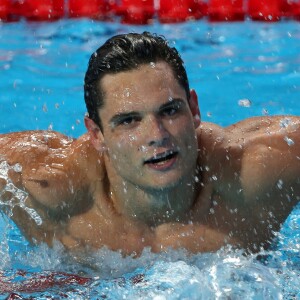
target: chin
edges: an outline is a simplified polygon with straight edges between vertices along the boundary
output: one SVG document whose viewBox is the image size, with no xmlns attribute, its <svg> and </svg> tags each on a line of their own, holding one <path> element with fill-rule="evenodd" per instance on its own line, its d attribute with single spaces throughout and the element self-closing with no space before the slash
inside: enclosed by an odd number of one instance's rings
<svg viewBox="0 0 300 300">
<path fill-rule="evenodd" d="M 167 189 L 171 189 L 177 187 L 181 184 L 185 176 L 173 176 L 170 174 L 165 174 L 162 176 L 157 176 L 153 179 L 152 180 L 148 180 L 147 183 L 145 182 L 144 186 L 149 189 L 154 190 L 159 190 L 161 191 Z"/>
</svg>

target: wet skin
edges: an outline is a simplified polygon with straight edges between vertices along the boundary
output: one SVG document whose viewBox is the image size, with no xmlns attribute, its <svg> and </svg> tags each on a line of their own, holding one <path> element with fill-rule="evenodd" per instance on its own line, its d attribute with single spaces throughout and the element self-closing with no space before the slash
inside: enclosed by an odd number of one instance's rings
<svg viewBox="0 0 300 300">
<path fill-rule="evenodd" d="M 229 243 L 253 252 L 268 247 L 274 235 L 300 198 L 300 128 L 299 117 L 285 116 L 251 118 L 225 128 L 209 123 L 200 123 L 196 92 L 191 91 L 191 98 L 187 99 L 185 91 L 178 83 L 168 65 L 159 61 L 156 65 L 143 65 L 134 70 L 106 76 L 100 82 L 105 93 L 104 107 L 99 110 L 103 131 L 89 118 L 84 119 L 89 132 L 76 140 L 71 140 L 58 133 L 37 131 L 13 133 L 0 136 L 0 147 L 1 161 L 5 160 L 11 165 L 18 163 L 23 167 L 21 172 L 10 171 L 9 175 L 16 186 L 28 193 L 25 206 L 35 209 L 42 219 L 42 224 L 37 224 L 23 208 L 15 206 L 11 217 L 32 242 L 45 242 L 52 246 L 54 240 L 61 241 L 68 249 L 97 249 L 105 245 L 113 250 L 120 250 L 125 254 L 140 253 L 144 247 L 150 247 L 154 251 L 164 251 L 167 247 L 185 248 L 192 252 L 214 251 Z M 7 191 L 2 201 L 9 201 L 13 196 Z M 1 180 L 0 185 L 5 186 L 5 180 Z"/>
<path fill-rule="evenodd" d="M 105 163 L 113 194 L 114 205 L 119 213 L 140 219 L 150 225 L 157 225 L 171 219 L 170 215 L 178 218 L 189 210 L 195 197 L 194 182 L 196 163 L 198 154 L 195 128 L 200 124 L 197 100 L 194 95 L 191 100 L 195 108 L 191 111 L 185 92 L 175 79 L 171 70 L 166 63 L 158 63 L 154 65 L 147 65 L 131 72 L 126 72 L 115 75 L 106 75 L 101 82 L 102 87 L 105 92 L 105 105 L 99 112 L 102 122 L 103 132 L 90 120 L 86 119 L 86 125 L 92 137 L 93 144 L 97 150 L 105 149 Z"/>
</svg>

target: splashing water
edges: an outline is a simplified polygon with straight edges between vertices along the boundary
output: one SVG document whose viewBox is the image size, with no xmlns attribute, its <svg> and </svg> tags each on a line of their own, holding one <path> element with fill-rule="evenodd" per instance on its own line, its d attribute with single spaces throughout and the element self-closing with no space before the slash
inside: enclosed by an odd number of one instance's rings
<svg viewBox="0 0 300 300">
<path fill-rule="evenodd" d="M 25 203 L 28 197 L 28 193 L 16 187 L 11 180 L 8 175 L 9 170 L 13 170 L 15 172 L 19 173 L 23 170 L 20 164 L 16 164 L 11 166 L 5 161 L 0 162 L 0 179 L 4 180 L 5 183 L 4 186 L 0 192 L 0 205 L 10 208 L 9 216 L 11 216 L 13 208 L 16 206 L 18 206 L 25 210 L 36 223 L 38 225 L 42 225 L 42 219 L 34 209 L 27 207 Z M 10 200 L 6 201 L 3 200 L 3 197 L 7 192 L 13 195 Z"/>
<path fill-rule="evenodd" d="M 280 120 L 280 127 L 282 128 L 286 128 L 292 124 L 292 122 L 290 118 L 282 118 L 284 119 Z"/>
<path fill-rule="evenodd" d="M 104 248 L 95 253 L 86 260 L 95 261 L 94 270 L 87 268 L 82 265 L 75 267 L 62 258 L 58 259 L 53 253 L 62 254 L 58 247 L 51 251 L 42 246 L 27 253 L 27 261 L 34 256 L 37 260 L 36 265 L 41 263 L 43 258 L 46 262 L 47 267 L 52 262 L 56 269 L 52 273 L 46 270 L 37 269 L 25 273 L 19 281 L 16 292 L 31 299 L 55 299 L 61 297 L 68 299 L 129 299 L 134 300 L 143 299 L 204 299 L 291 299 L 290 295 L 297 295 L 296 288 L 300 283 L 300 268 L 291 269 L 280 251 L 270 251 L 256 255 L 244 256 L 242 251 L 234 250 L 228 247 L 220 250 L 216 253 L 211 253 L 191 255 L 182 250 L 172 250 L 159 254 L 153 254 L 147 248 L 139 258 L 122 257 L 120 253 L 114 252 Z M 4 288 L 8 291 L 11 287 L 9 283 L 14 282 L 19 272 L 11 272 L 2 273 L 7 283 Z"/>
<path fill-rule="evenodd" d="M 286 136 L 285 135 L 284 139 L 289 146 L 293 146 L 295 144 L 294 141 Z"/>
<path fill-rule="evenodd" d="M 246 108 L 251 107 L 252 104 L 250 100 L 248 99 L 241 99 L 238 101 L 238 105 L 242 107 L 248 107 Z"/>
</svg>

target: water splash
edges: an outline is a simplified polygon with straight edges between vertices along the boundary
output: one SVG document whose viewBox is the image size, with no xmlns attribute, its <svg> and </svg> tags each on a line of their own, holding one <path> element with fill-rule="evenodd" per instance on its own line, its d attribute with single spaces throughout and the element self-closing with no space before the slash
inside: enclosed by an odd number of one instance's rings
<svg viewBox="0 0 300 300">
<path fill-rule="evenodd" d="M 284 118 L 280 120 L 280 127 L 282 128 L 286 128 L 292 124 L 293 124 L 292 120 L 289 118 Z"/>
<path fill-rule="evenodd" d="M 0 206 L 5 206 L 3 207 L 9 208 L 9 213 L 8 211 L 9 216 L 12 216 L 13 207 L 17 206 L 21 207 L 25 211 L 26 211 L 31 218 L 35 221 L 37 225 L 42 225 L 42 219 L 38 213 L 33 209 L 26 206 L 26 201 L 28 197 L 28 193 L 22 190 L 15 186 L 11 179 L 10 179 L 8 174 L 10 170 L 12 170 L 17 173 L 19 173 L 23 170 L 20 164 L 16 164 L 11 166 L 5 161 L 0 161 L 0 179 L 5 183 L 3 187 L 0 192 Z M 9 200 L 3 200 L 7 193 L 12 195 Z"/>
<path fill-rule="evenodd" d="M 288 145 L 289 146 L 293 146 L 295 144 L 294 141 L 286 136 L 285 135 L 284 139 Z"/>
<path fill-rule="evenodd" d="M 37 247 L 18 257 L 24 265 L 25 261 L 34 270 L 28 272 L 38 272 L 38 277 L 47 270 L 62 271 L 90 278 L 91 282 L 86 286 L 75 285 L 71 287 L 67 285 L 29 294 L 22 293 L 22 296 L 32 299 L 48 299 L 49 295 L 59 297 L 63 292 L 67 299 L 131 299 L 135 300 L 148 299 L 162 299 L 167 300 L 190 299 L 200 300 L 215 299 L 289 299 L 293 292 L 297 291 L 297 287 L 300 283 L 300 268 L 291 270 L 281 251 L 266 251 L 256 255 L 245 256 L 241 250 L 235 250 L 229 247 L 224 248 L 215 253 L 190 254 L 183 250 L 174 250 L 170 249 L 163 253 L 154 254 L 147 247 L 140 257 L 123 257 L 120 253 L 104 248 L 89 255 L 82 255 L 81 260 L 77 254 L 69 258 L 58 243 L 51 251 L 45 244 Z"/>
<path fill-rule="evenodd" d="M 252 104 L 250 100 L 248 99 L 241 99 L 238 101 L 238 105 L 242 107 L 247 107 L 247 108 L 251 107 Z"/>
</svg>

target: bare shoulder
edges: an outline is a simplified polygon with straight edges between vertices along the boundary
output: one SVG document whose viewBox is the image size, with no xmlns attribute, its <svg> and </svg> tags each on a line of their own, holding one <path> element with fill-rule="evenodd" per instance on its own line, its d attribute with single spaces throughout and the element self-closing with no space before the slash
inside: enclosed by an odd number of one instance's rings
<svg viewBox="0 0 300 300">
<path fill-rule="evenodd" d="M 243 154 L 241 176 L 245 186 L 245 192 L 252 194 L 258 191 L 258 185 L 256 181 L 260 180 L 260 186 L 270 188 L 278 183 L 283 182 L 289 186 L 299 191 L 300 169 L 300 118 L 295 116 L 273 116 L 275 117 L 257 118 L 249 119 L 227 128 L 229 134 L 233 139 L 235 143 L 239 142 L 242 147 Z"/>
<path fill-rule="evenodd" d="M 277 137 L 281 137 L 292 136 L 299 139 L 300 123 L 300 117 L 294 116 L 282 116 L 278 116 L 262 117 L 255 117 L 244 120 L 232 125 L 225 128 L 226 133 L 232 137 L 243 138 L 247 141 L 248 140 L 262 142 L 263 140 L 268 141 L 271 136 L 273 140 Z"/>
<path fill-rule="evenodd" d="M 256 244 L 257 248 L 268 245 L 276 232 L 294 207 L 300 199 L 300 118 L 295 116 L 274 116 L 272 117 L 258 117 L 247 119 L 227 127 L 222 128 L 211 124 L 205 124 L 201 131 L 204 144 L 208 145 L 207 158 L 203 160 L 208 170 L 208 181 L 212 186 L 212 192 L 216 206 L 214 206 L 214 213 L 209 216 L 211 226 L 216 226 L 215 220 L 218 220 L 218 228 L 223 228 L 225 232 L 231 232 L 235 238 L 241 241 L 243 246 L 251 248 Z"/>
<path fill-rule="evenodd" d="M 49 149 L 63 149 L 68 147 L 74 140 L 64 135 L 57 132 L 49 131 L 24 131 L 22 132 L 16 132 L 4 134 L 0 134 L 0 147 L 1 155 L 7 157 L 12 157 L 20 153 L 24 153 L 24 151 L 31 151 L 34 149 L 41 153 Z"/>
<path fill-rule="evenodd" d="M 300 142 L 300 118 L 295 116 L 275 116 L 271 117 L 260 117 L 248 119 L 225 128 L 226 135 L 228 140 L 228 145 L 234 149 L 239 148 L 246 164 L 248 157 L 257 159 L 262 158 L 271 165 L 280 165 L 295 164 L 299 166 L 300 160 L 300 147 L 298 146 Z M 288 170 L 292 171 L 293 167 Z"/>
<path fill-rule="evenodd" d="M 88 135 L 84 135 L 77 139 L 70 138 L 60 133 L 51 131 L 26 131 L 0 135 L 0 160 L 5 162 L 12 166 L 18 164 L 22 171 L 18 173 L 11 171 L 10 176 L 14 183 L 18 186 L 25 189 L 37 202 L 48 207 L 53 208 L 60 206 L 62 202 L 69 203 L 81 194 L 88 196 L 88 192 L 91 184 L 90 179 L 103 176 L 104 172 L 104 165 L 101 158 L 90 143 Z"/>
<path fill-rule="evenodd" d="M 204 134 L 202 140 L 207 141 L 203 144 L 209 145 L 211 160 L 212 164 L 215 160 L 219 164 L 218 169 L 218 173 L 222 173 L 223 178 L 231 180 L 235 173 L 247 186 L 252 188 L 250 182 L 255 182 L 259 181 L 258 176 L 266 178 L 260 182 L 263 187 L 262 182 L 274 182 L 271 178 L 274 174 L 274 170 L 277 173 L 276 178 L 280 175 L 286 180 L 297 180 L 300 176 L 300 118 L 296 116 L 273 116 L 271 117 L 256 117 L 247 119 L 227 127 L 222 128 L 209 123 L 205 125 L 201 131 Z"/>
<path fill-rule="evenodd" d="M 209 179 L 214 185 L 214 190 L 231 199 L 241 198 L 245 201 L 251 201 L 254 199 L 264 199 L 264 202 L 278 194 L 278 187 L 286 188 L 293 192 L 293 201 L 288 201 L 286 207 L 291 208 L 297 202 L 300 195 L 300 118 L 296 116 L 273 116 L 271 117 L 256 117 L 247 119 L 227 127 L 223 128 L 211 123 L 204 123 L 198 131 L 200 164 L 205 165 L 209 171 L 207 176 L 218 180 Z M 239 192 L 240 197 L 237 196 Z"/>
<path fill-rule="evenodd" d="M 275 149 L 286 152 L 291 155 L 300 156 L 300 147 L 296 147 L 300 142 L 300 117 L 294 116 L 274 116 L 270 117 L 255 117 L 243 120 L 227 127 L 223 127 L 210 123 L 202 123 L 201 127 L 197 131 L 200 149 L 205 148 L 209 153 L 219 154 L 225 151 L 226 153 L 237 156 L 242 156 L 248 152 L 266 149 Z"/>
</svg>

